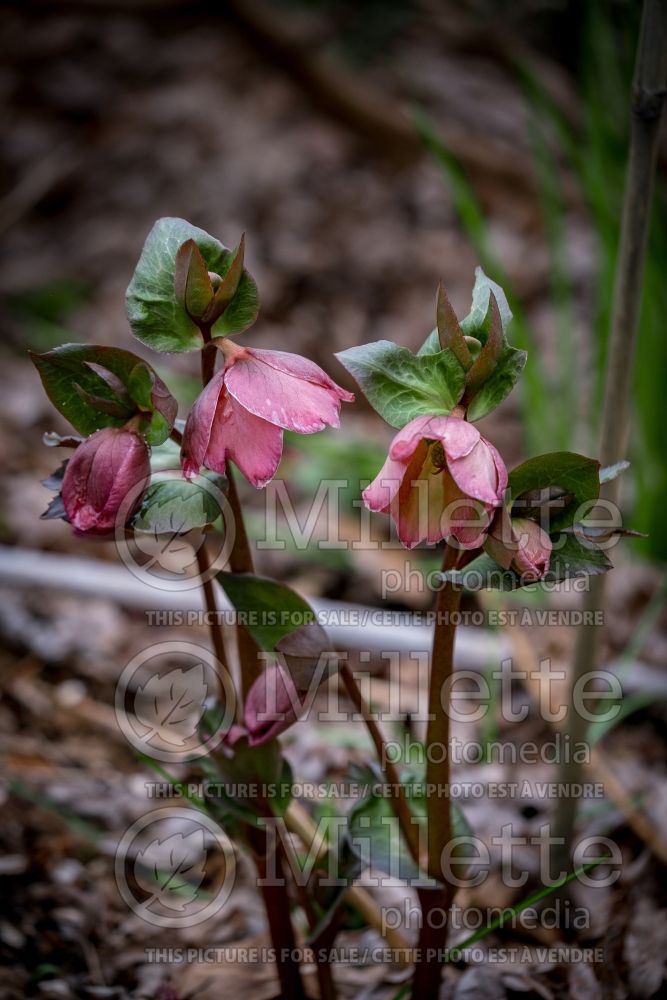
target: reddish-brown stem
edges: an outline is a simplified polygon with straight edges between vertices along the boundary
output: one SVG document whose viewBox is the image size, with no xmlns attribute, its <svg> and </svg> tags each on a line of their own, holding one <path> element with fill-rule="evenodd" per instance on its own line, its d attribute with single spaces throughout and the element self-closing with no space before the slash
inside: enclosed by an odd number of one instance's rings
<svg viewBox="0 0 667 1000">
<path fill-rule="evenodd" d="M 215 372 L 216 352 L 211 345 L 211 332 L 209 327 L 205 326 L 200 326 L 200 331 L 204 341 L 204 346 L 201 351 L 200 360 L 201 358 L 201 374 L 202 384 L 204 387 L 210 382 L 213 377 Z"/>
<path fill-rule="evenodd" d="M 170 433 L 170 438 L 176 443 L 180 446 L 183 441 L 183 435 L 178 429 L 174 427 Z"/>
<path fill-rule="evenodd" d="M 295 957 L 296 943 L 289 908 L 289 899 L 285 882 L 282 860 L 276 844 L 270 844 L 266 832 L 254 828 L 250 835 L 250 842 L 254 852 L 259 878 L 264 883 L 260 887 L 267 916 L 272 944 L 276 954 L 276 964 L 281 987 L 281 994 L 284 999 L 306 1000 L 298 962 Z M 269 871 L 276 875 L 275 882 L 268 881 Z"/>
<path fill-rule="evenodd" d="M 453 656 L 456 627 L 454 623 L 460 604 L 461 592 L 448 582 L 443 582 L 438 593 L 433 639 L 429 693 L 429 718 L 426 741 L 427 753 L 426 784 L 428 791 L 427 815 L 428 833 L 428 874 L 440 884 L 436 887 L 419 891 L 422 910 L 422 921 L 412 996 L 438 996 L 446 938 L 446 916 L 451 906 L 453 894 L 448 872 L 443 871 L 443 853 L 451 839 L 451 819 L 448 792 L 450 784 L 450 739 L 448 706 L 443 706 L 442 695 L 453 673 Z M 456 567 L 459 552 L 446 543 L 443 564 L 443 573 Z M 440 910 L 437 920 L 432 920 L 431 915 L 435 909 Z"/>
<path fill-rule="evenodd" d="M 236 487 L 234 472 L 228 463 L 227 470 L 228 487 L 227 496 L 233 516 L 235 536 L 229 559 L 230 570 L 234 573 L 254 573 L 254 563 Z M 237 628 L 237 637 L 241 670 L 242 691 L 244 698 L 252 685 L 261 673 L 261 661 L 259 655 L 259 648 L 250 632 L 240 624 Z"/>
<path fill-rule="evenodd" d="M 393 763 L 386 759 L 384 737 L 365 702 L 348 663 L 341 663 L 340 674 L 350 697 L 357 711 L 362 717 L 373 742 L 380 765 L 383 769 L 387 784 L 391 789 L 390 802 L 399 822 L 400 828 L 414 861 L 420 866 L 420 849 L 418 828 L 412 821 L 412 814 L 404 786 Z"/>
<path fill-rule="evenodd" d="M 221 627 L 217 619 L 217 607 L 213 585 L 210 575 L 211 564 L 207 553 L 205 540 L 204 539 L 196 554 L 201 584 L 203 590 L 209 625 L 209 631 L 216 658 L 221 668 L 229 677 L 231 682 L 231 675 L 226 657 L 226 651 Z M 223 703 L 225 698 L 225 689 L 222 678 L 220 678 L 220 696 Z"/>
<path fill-rule="evenodd" d="M 262 885 L 261 889 L 273 946 L 276 952 L 276 961 L 283 997 L 305 1000 L 299 963 L 295 956 L 295 940 L 290 911 L 290 901 L 283 878 L 282 862 L 279 853 L 275 856 L 275 869 L 278 884 Z M 232 512 L 234 537 L 229 563 L 233 572 L 253 572 L 253 561 L 231 467 L 227 465 L 228 497 Z M 258 647 L 245 627 L 237 627 L 237 638 L 241 672 L 242 687 L 244 698 L 253 680 L 259 675 Z M 254 851 L 260 880 L 265 879 L 270 868 L 271 853 L 277 849 L 268 844 L 267 836 L 261 831 L 250 831 L 249 840 Z M 201 352 L 202 383 L 205 388 L 215 374 L 216 352 L 210 344 L 210 328 L 200 327 L 205 345 Z M 217 622 L 210 627 L 217 656 L 219 648 L 223 648 L 221 626 Z M 209 592 L 204 588 L 207 604 L 210 595 L 215 609 L 212 581 L 209 581 Z"/>
</svg>

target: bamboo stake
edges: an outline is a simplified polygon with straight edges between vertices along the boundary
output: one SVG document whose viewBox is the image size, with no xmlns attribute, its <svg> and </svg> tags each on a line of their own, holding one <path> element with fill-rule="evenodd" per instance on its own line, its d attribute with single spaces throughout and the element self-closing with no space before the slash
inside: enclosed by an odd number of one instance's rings
<svg viewBox="0 0 667 1000">
<path fill-rule="evenodd" d="M 661 118 L 667 84 L 667 0 L 644 0 L 633 88 L 630 142 L 615 281 L 599 453 L 602 466 L 612 465 L 624 457 L 628 438 L 630 394 L 637 340 L 652 197 L 657 159 Z M 578 632 L 573 669 L 573 683 L 586 672 L 595 668 L 598 654 L 598 631 L 595 626 L 582 626 Z M 564 839 L 562 858 L 569 858 L 576 815 L 576 801 L 570 797 L 561 801 L 556 820 L 555 835 Z M 597 611 L 604 606 L 605 576 L 592 576 L 583 603 L 585 611 Z M 584 739 L 587 722 L 571 708 L 568 728 L 573 743 Z M 560 780 L 565 783 L 575 783 L 581 779 L 581 766 L 573 762 L 562 764 Z M 621 482 L 617 479 L 605 484 L 600 494 L 606 500 L 617 504 Z"/>
</svg>

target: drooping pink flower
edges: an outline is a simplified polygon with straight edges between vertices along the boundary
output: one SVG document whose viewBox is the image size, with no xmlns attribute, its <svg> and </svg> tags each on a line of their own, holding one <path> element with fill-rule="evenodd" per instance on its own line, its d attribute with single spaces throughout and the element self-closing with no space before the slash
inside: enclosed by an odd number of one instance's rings
<svg viewBox="0 0 667 1000">
<path fill-rule="evenodd" d="M 244 711 L 244 724 L 250 746 L 259 746 L 277 737 L 287 729 L 296 721 L 300 702 L 296 688 L 290 676 L 283 668 L 277 665 L 271 665 L 265 669 L 253 684 L 247 694 Z"/>
<path fill-rule="evenodd" d="M 111 531 L 130 491 L 137 494 L 122 513 L 125 524 L 137 510 L 150 477 L 149 451 L 144 438 L 135 432 L 122 428 L 103 428 L 93 434 L 77 447 L 65 470 L 61 493 L 62 501 L 68 519 L 76 529 L 84 533 L 101 534 Z"/>
<path fill-rule="evenodd" d="M 231 340 L 224 343 L 225 365 L 206 386 L 193 406 L 185 427 L 182 456 L 184 474 L 189 478 L 197 474 L 201 466 L 223 473 L 230 458 L 257 489 L 265 486 L 275 474 L 282 452 L 283 428 L 307 434 L 322 430 L 326 425 L 338 427 L 341 401 L 354 401 L 354 396 L 341 388 L 316 364 L 297 355 L 282 352 L 238 347 Z"/>
<path fill-rule="evenodd" d="M 472 424 L 453 416 L 422 416 L 411 420 L 393 439 L 386 462 L 376 478 L 363 493 L 364 502 L 370 510 L 390 514 L 396 525 L 400 541 L 409 549 L 424 540 L 435 543 L 446 537 L 454 537 L 463 548 L 472 549 L 481 546 L 490 523 L 491 512 L 500 505 L 507 485 L 507 471 L 500 455 Z"/>
<path fill-rule="evenodd" d="M 505 569 L 512 568 L 526 581 L 536 581 L 542 579 L 548 571 L 552 549 L 552 543 L 549 536 L 536 521 L 526 518 L 510 518 L 507 512 L 504 508 L 496 516 L 485 543 L 485 547 L 489 554 Z"/>
</svg>

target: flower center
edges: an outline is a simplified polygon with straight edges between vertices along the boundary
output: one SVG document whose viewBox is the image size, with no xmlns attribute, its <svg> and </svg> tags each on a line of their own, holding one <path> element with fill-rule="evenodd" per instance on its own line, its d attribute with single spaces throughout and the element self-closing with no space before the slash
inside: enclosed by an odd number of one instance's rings
<svg viewBox="0 0 667 1000">
<path fill-rule="evenodd" d="M 447 464 L 444 449 L 442 443 L 438 441 L 434 441 L 430 447 L 429 455 L 431 463 L 433 467 L 434 473 L 438 473 L 445 469 Z"/>
</svg>

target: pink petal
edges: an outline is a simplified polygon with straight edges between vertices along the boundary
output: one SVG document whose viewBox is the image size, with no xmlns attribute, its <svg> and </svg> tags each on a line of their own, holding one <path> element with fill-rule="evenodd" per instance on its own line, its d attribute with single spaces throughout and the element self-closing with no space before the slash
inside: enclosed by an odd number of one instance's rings
<svg viewBox="0 0 667 1000">
<path fill-rule="evenodd" d="M 191 478 L 199 473 L 200 468 L 206 464 L 206 457 L 220 397 L 224 390 L 224 371 L 219 371 L 202 391 L 194 403 L 189 415 L 184 429 L 181 458 L 184 473 L 187 478 Z M 222 467 L 208 466 L 214 471 L 225 473 L 224 454 L 222 460 Z"/>
<path fill-rule="evenodd" d="M 246 349 L 245 354 L 235 359 L 225 371 L 225 383 L 230 394 L 249 411 L 277 426 L 302 433 L 313 433 L 321 430 L 327 425 L 338 427 L 341 400 L 350 400 L 354 397 L 337 386 L 317 365 L 299 356 L 281 352 Z"/>
<path fill-rule="evenodd" d="M 501 502 L 504 489 L 500 489 L 501 482 L 497 465 L 497 461 L 503 462 L 497 452 L 481 436 L 469 453 L 460 458 L 449 459 L 448 466 L 454 480 L 465 495 L 482 501 L 496 507 Z M 506 472 L 504 483 L 506 487 Z"/>
<path fill-rule="evenodd" d="M 406 471 L 407 466 L 388 457 L 381 470 L 371 484 L 363 491 L 362 496 L 365 505 L 370 511 L 387 513 L 392 500 L 397 494 Z"/>
<path fill-rule="evenodd" d="M 235 463 L 243 474 L 255 488 L 263 488 L 275 475 L 282 455 L 283 443 L 283 434 L 282 429 L 256 416 L 245 409 L 230 396 L 225 394 L 221 420 L 215 423 L 209 451 L 216 455 L 222 451 Z"/>
<path fill-rule="evenodd" d="M 123 515 L 123 522 L 127 523 L 138 508 L 150 476 L 150 462 L 148 448 L 142 436 L 123 428 L 102 428 L 80 444 L 67 464 L 62 487 L 62 499 L 68 519 L 77 530 L 83 533 L 106 533 L 114 528 L 119 514 Z M 125 502 L 130 493 L 132 502 Z"/>
<path fill-rule="evenodd" d="M 408 462 L 422 439 L 428 437 L 439 440 L 449 418 L 445 417 L 433 417 L 426 415 L 415 418 L 399 431 L 391 442 L 389 453 L 390 457 L 399 461 Z"/>
<path fill-rule="evenodd" d="M 186 424 L 183 441 L 182 456 L 184 474 L 189 478 L 197 474 L 202 465 L 223 475 L 228 458 L 233 461 L 252 485 L 258 488 L 264 487 L 274 476 L 282 454 L 282 430 L 249 412 L 227 393 L 223 384 L 224 372 L 220 371 L 197 398 Z"/>
</svg>

